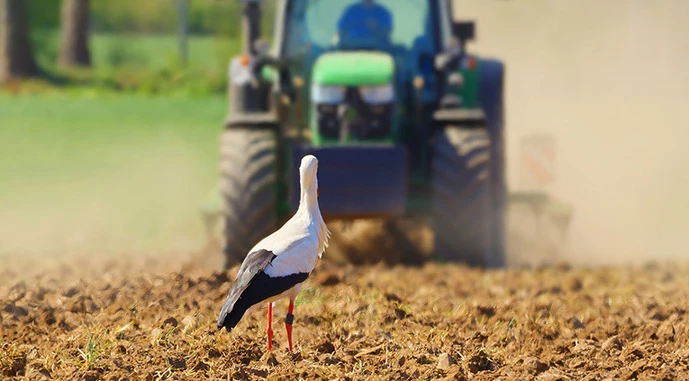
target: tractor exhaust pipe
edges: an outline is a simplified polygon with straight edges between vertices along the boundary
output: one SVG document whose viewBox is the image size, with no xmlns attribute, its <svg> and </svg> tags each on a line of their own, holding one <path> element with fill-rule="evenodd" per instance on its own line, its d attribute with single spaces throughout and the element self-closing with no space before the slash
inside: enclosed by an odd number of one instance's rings
<svg viewBox="0 0 689 381">
<path fill-rule="evenodd" d="M 261 12 L 260 7 L 260 3 L 255 1 L 251 1 L 244 4 L 242 15 L 242 53 L 246 54 L 255 55 L 256 53 L 256 42 L 261 38 L 260 28 Z"/>
</svg>

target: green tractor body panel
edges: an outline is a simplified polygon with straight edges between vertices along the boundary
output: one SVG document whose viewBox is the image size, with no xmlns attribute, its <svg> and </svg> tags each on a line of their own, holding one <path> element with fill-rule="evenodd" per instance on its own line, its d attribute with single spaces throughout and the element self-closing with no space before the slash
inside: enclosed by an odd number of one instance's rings
<svg viewBox="0 0 689 381">
<path fill-rule="evenodd" d="M 369 86 L 384 85 L 391 82 L 394 71 L 394 63 L 392 57 L 387 54 L 379 52 L 335 52 L 324 54 L 318 58 L 313 68 L 312 80 L 314 84 L 329 86 Z"/>
<path fill-rule="evenodd" d="M 375 51 L 336 51 L 321 55 L 314 64 L 311 77 L 312 89 L 319 86 L 336 88 L 343 94 L 348 91 L 360 92 L 363 87 L 390 86 L 392 90 L 395 68 L 395 64 L 391 56 L 387 53 Z M 391 94 L 391 99 L 387 101 L 390 115 L 383 123 L 389 125 L 380 127 L 387 128 L 387 132 L 373 136 L 357 136 L 353 134 L 346 134 L 334 136 L 323 133 L 319 128 L 318 115 L 318 108 L 322 106 L 313 100 L 308 110 L 309 114 L 309 119 L 308 123 L 311 131 L 311 144 L 315 147 L 366 143 L 391 144 L 398 140 L 397 132 L 398 116 L 395 108 L 397 101 Z M 350 107 L 343 113 L 343 119 L 350 122 L 358 118 L 361 111 L 354 107 Z M 330 107 L 338 107 L 337 104 Z"/>
</svg>

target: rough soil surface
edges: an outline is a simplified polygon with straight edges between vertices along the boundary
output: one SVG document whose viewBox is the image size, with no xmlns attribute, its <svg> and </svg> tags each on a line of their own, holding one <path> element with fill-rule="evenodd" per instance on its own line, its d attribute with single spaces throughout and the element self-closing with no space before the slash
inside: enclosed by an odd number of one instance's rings
<svg viewBox="0 0 689 381">
<path fill-rule="evenodd" d="M 276 304 L 274 324 L 274 351 L 266 355 L 266 307 L 246 316 L 232 333 L 216 330 L 216 317 L 237 268 L 224 273 L 192 268 L 156 275 L 152 270 L 135 272 L 127 267 L 112 265 L 100 274 L 84 276 L 64 275 L 65 269 L 22 280 L 17 273 L 0 270 L 0 379 L 138 380 L 177 379 L 252 379 L 403 380 L 409 379 L 484 380 L 507 379 L 574 380 L 636 379 L 683 380 L 689 372 L 689 330 L 687 325 L 689 298 L 686 267 L 655 265 L 636 268 L 572 269 L 565 266 L 526 270 L 483 271 L 454 265 L 427 264 L 421 267 L 335 267 L 322 261 L 297 300 L 294 329 L 295 355 L 287 354 L 284 326 L 285 301 Z"/>
</svg>

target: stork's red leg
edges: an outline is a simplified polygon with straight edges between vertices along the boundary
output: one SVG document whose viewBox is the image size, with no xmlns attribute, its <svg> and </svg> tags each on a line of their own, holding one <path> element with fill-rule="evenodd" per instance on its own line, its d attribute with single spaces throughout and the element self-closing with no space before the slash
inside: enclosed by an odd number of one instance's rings
<svg viewBox="0 0 689 381">
<path fill-rule="evenodd" d="M 272 341 L 273 337 L 272 324 L 272 302 L 268 302 L 267 325 L 267 330 L 266 330 L 268 338 L 267 337 L 268 343 L 268 351 L 272 351 Z"/>
<path fill-rule="evenodd" d="M 286 316 L 285 323 L 288 339 L 289 351 L 291 354 L 293 345 L 292 344 L 292 325 L 294 318 L 293 312 L 294 306 L 294 299 L 290 298 L 289 306 L 287 315 Z"/>
</svg>

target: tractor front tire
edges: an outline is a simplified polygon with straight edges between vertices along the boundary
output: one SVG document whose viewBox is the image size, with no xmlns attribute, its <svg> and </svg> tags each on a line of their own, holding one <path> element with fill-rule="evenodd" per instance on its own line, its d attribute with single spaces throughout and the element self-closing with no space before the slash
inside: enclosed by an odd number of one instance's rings
<svg viewBox="0 0 689 381">
<path fill-rule="evenodd" d="M 275 131 L 268 129 L 234 128 L 225 131 L 221 138 L 221 188 L 224 204 L 224 237 L 225 269 L 241 263 L 252 247 L 275 229 L 277 221 L 276 172 L 276 144 Z"/>
<path fill-rule="evenodd" d="M 434 256 L 438 261 L 463 262 L 469 266 L 490 267 L 498 265 L 493 257 L 492 228 L 492 217 L 493 210 L 490 169 L 491 153 L 491 143 L 488 129 L 479 127 L 447 126 L 435 134 L 432 164 L 432 209 L 434 237 Z"/>
</svg>

